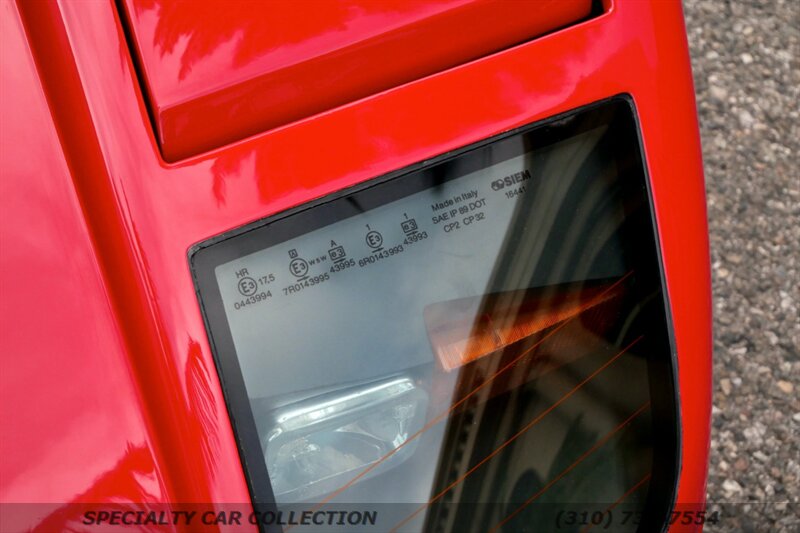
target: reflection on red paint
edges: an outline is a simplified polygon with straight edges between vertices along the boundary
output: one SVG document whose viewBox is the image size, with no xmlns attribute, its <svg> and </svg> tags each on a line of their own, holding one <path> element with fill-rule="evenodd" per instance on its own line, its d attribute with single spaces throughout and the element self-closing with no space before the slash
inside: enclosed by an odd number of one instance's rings
<svg viewBox="0 0 800 533">
<path fill-rule="evenodd" d="M 78 495 L 71 501 L 59 507 L 42 519 L 31 531 L 45 533 L 60 531 L 74 531 L 80 529 L 84 523 L 84 511 L 90 506 L 112 505 L 119 509 L 148 510 L 148 503 L 158 503 L 158 495 L 149 493 L 142 480 L 155 475 L 155 467 L 152 456 L 146 448 L 129 446 L 124 455 L 112 468 L 100 476 L 82 493 Z M 150 528 L 144 527 L 141 531 L 163 531 L 163 528 Z M 9 512 L 25 512 L 24 508 L 8 509 Z"/>
<path fill-rule="evenodd" d="M 289 0 L 262 2 L 163 2 L 159 0 L 126 0 L 125 7 L 143 72 L 164 158 L 171 162 L 329 109 L 521 43 L 590 15 L 591 0 L 549 0 L 532 3 L 491 0 L 447 0 L 439 2 L 401 0 L 316 2 L 299 3 Z M 204 127 L 213 122 L 214 129 Z"/>
</svg>

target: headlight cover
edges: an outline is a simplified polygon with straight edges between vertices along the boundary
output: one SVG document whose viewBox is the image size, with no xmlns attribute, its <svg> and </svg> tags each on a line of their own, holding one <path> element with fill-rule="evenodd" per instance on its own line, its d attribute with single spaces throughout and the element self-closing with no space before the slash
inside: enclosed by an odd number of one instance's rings
<svg viewBox="0 0 800 533">
<path fill-rule="evenodd" d="M 413 452 L 416 441 L 405 447 L 408 437 L 418 432 L 423 425 L 427 403 L 427 395 L 408 378 L 400 377 L 338 391 L 326 396 L 315 397 L 275 411 L 271 429 L 265 438 L 266 460 L 275 496 L 280 501 L 301 501 L 325 495 L 346 483 L 363 469 L 376 463 L 390 453 L 392 458 L 369 472 L 372 476 L 399 464 Z"/>
<path fill-rule="evenodd" d="M 192 269 L 254 503 L 313 510 L 347 506 L 376 511 L 376 530 L 517 531 L 527 527 L 550 530 L 559 512 L 624 504 L 640 518 L 614 527 L 619 531 L 660 530 L 674 500 L 678 466 L 678 415 L 674 355 L 655 224 L 632 100 L 620 96 L 510 132 L 214 238 L 190 251 Z"/>
</svg>

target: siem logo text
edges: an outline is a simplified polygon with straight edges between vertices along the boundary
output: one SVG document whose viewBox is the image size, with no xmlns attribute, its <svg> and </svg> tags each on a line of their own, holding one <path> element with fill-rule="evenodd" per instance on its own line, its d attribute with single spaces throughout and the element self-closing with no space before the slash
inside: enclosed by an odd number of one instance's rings
<svg viewBox="0 0 800 533">
<path fill-rule="evenodd" d="M 523 170 L 523 171 L 504 177 L 504 178 L 495 180 L 491 182 L 491 188 L 495 191 L 499 191 L 505 187 L 510 186 L 531 178 L 530 170 Z"/>
</svg>

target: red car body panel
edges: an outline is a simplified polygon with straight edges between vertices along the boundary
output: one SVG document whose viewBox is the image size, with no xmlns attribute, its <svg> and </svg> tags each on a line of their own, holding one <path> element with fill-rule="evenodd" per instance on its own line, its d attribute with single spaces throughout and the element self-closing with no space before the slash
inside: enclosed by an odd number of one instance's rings
<svg viewBox="0 0 800 533">
<path fill-rule="evenodd" d="M 533 3 L 490 0 L 453 0 L 434 2 L 401 0 L 320 2 L 301 10 L 291 1 L 213 3 L 209 2 L 177 2 L 160 4 L 151 0 L 126 0 L 125 7 L 148 94 L 163 155 L 170 162 L 297 120 L 514 45 L 588 16 L 591 8 L 591 0 L 551 0 Z"/>
<path fill-rule="evenodd" d="M 710 276 L 701 154 L 685 31 L 680 2 L 613 1 L 596 17 L 501 51 L 176 162 L 167 164 L 162 156 L 117 6 L 111 1 L 2 3 L 2 245 L 0 272 L 2 287 L 2 373 L 0 499 L 4 504 L 39 502 L 247 502 L 249 495 L 187 262 L 187 249 L 202 240 L 338 190 L 506 131 L 620 93 L 630 93 L 637 106 L 657 222 L 678 358 L 681 436 L 681 466 L 677 505 L 703 506 L 710 430 L 711 330 Z M 14 530 L 57 524 L 60 518 L 40 505 L 11 525 Z M 215 117 L 194 125 L 200 138 L 215 139 L 219 124 Z M 382 53 L 365 49 L 359 61 L 377 64 L 387 59 Z M 253 128 L 244 118 L 228 125 L 247 136 Z M 235 68 L 220 60 L 219 74 L 236 77 Z M 326 24 L 308 11 L 309 26 Z M 210 53 L 231 54 L 218 47 Z"/>
</svg>

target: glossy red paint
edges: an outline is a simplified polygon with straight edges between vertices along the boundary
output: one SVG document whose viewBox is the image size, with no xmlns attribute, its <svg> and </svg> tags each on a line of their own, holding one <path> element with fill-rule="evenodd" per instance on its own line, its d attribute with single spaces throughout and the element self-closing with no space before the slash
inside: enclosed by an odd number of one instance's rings
<svg viewBox="0 0 800 533">
<path fill-rule="evenodd" d="M 454 0 L 440 1 L 400 0 L 317 2 L 300 9 L 293 0 L 213 2 L 163 2 L 159 0 L 125 0 L 124 4 L 164 159 L 175 161 L 332 108 L 528 40 L 590 15 L 591 0 L 547 0 L 534 3 L 488 0 Z"/>
<path fill-rule="evenodd" d="M 14 3 L 4 2 L 0 6 L 0 55 L 3 67 L 0 114 L 2 124 L 0 198 L 0 425 L 0 503 L 12 505 L 0 511 L 0 531 L 19 531 L 36 524 L 44 531 L 61 531 L 73 517 L 59 509 L 63 503 L 102 502 L 161 502 L 171 498 L 163 470 L 165 457 L 159 455 L 149 423 L 150 414 L 129 357 L 133 353 L 125 343 L 117 313 L 111 308 L 109 281 L 98 264 L 97 246 L 69 167 Z"/>
<path fill-rule="evenodd" d="M 711 361 L 710 280 L 702 170 L 691 74 L 680 2 L 615 1 L 601 16 L 503 51 L 172 164 L 162 160 L 116 6 L 111 2 L 39 2 L 2 4 L 3 73 L 2 202 L 2 401 L 0 425 L 12 429 L 13 439 L 2 439 L 2 502 L 128 498 L 156 502 L 244 502 L 249 497 L 187 264 L 187 248 L 209 237 L 354 184 L 536 120 L 619 93 L 630 93 L 637 104 L 656 211 L 678 352 L 683 448 L 678 504 L 704 502 L 709 434 Z M 219 124 L 212 119 L 194 127 L 211 139 Z M 222 57 L 233 52 L 222 45 L 206 44 Z M 386 57 L 366 53 L 366 64 L 380 64 Z"/>
</svg>

